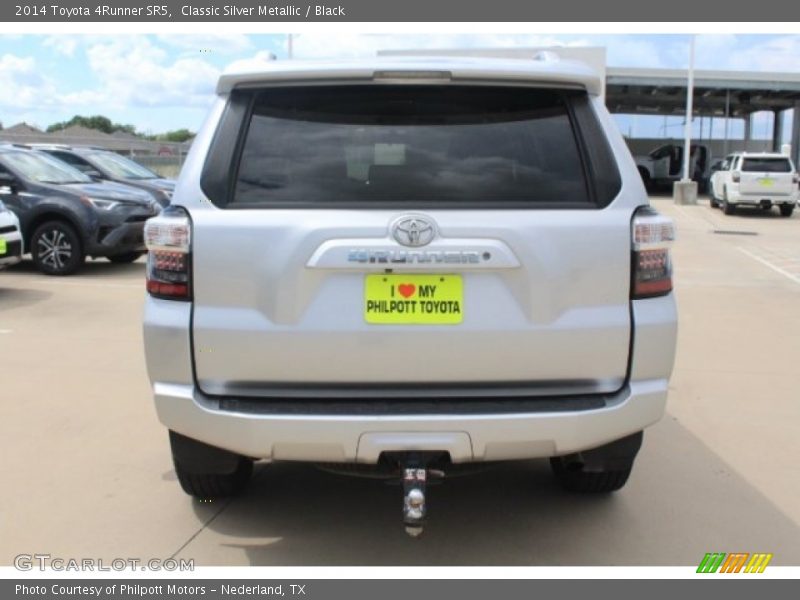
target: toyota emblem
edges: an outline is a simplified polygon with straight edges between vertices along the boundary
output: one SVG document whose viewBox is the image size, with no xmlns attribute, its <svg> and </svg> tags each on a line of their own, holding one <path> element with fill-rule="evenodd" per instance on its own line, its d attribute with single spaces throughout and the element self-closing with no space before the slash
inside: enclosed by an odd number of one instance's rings
<svg viewBox="0 0 800 600">
<path fill-rule="evenodd" d="M 436 227 L 434 221 L 427 217 L 419 215 L 403 216 L 395 221 L 390 227 L 392 236 L 397 242 L 405 246 L 414 247 L 420 247 L 428 244 L 433 240 L 436 235 Z"/>
</svg>

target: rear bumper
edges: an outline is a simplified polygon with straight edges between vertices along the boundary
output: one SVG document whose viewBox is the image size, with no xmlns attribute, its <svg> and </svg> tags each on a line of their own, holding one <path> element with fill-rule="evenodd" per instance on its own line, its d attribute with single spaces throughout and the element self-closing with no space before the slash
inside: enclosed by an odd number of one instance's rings
<svg viewBox="0 0 800 600">
<path fill-rule="evenodd" d="M 768 193 L 753 193 L 744 194 L 734 191 L 728 191 L 728 203 L 733 204 L 747 206 L 760 206 L 762 202 L 767 201 L 774 205 L 779 205 L 783 204 L 794 205 L 798 202 L 798 194 L 794 193 L 787 195 L 772 195 Z"/>
<path fill-rule="evenodd" d="M 252 409 L 258 398 L 248 403 L 233 398 L 205 395 L 194 383 L 190 334 L 191 304 L 148 297 L 145 304 L 144 335 L 146 360 L 159 418 L 166 427 L 191 438 L 247 456 L 278 460 L 375 463 L 383 450 L 447 450 L 454 462 L 466 462 L 533 458 L 567 454 L 596 447 L 644 429 L 662 418 L 675 354 L 677 313 L 673 294 L 631 302 L 634 329 L 629 382 L 619 393 L 603 396 L 598 407 L 598 396 L 587 396 L 584 402 L 570 403 L 555 395 L 531 399 L 525 410 L 502 411 L 487 404 L 485 410 L 475 412 L 430 410 L 423 414 L 397 410 L 397 406 L 384 410 L 338 412 L 274 410 L 270 413 Z"/>
<path fill-rule="evenodd" d="M 166 384 L 155 383 L 154 387 L 156 408 L 160 421 L 170 429 L 212 445 L 255 458 L 285 460 L 376 463 L 382 451 L 433 450 L 450 452 L 452 462 L 474 462 L 544 457 L 570 453 L 596 447 L 639 431 L 659 420 L 663 416 L 667 394 L 667 379 L 633 381 L 617 394 L 606 397 L 603 408 L 570 411 L 476 414 L 259 414 L 220 408 L 221 400 L 204 395 L 192 385 Z"/>
</svg>

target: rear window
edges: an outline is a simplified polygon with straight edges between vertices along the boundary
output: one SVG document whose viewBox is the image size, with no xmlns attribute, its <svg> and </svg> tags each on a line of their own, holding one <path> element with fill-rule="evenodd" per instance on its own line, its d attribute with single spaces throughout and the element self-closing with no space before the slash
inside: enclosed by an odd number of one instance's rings
<svg viewBox="0 0 800 600">
<path fill-rule="evenodd" d="M 522 87 L 389 85 L 276 88 L 251 93 L 250 108 L 245 114 L 246 127 L 240 132 L 242 142 L 232 157 L 235 175 L 229 183 L 227 203 L 234 207 L 293 207 L 379 204 L 437 206 L 551 206 L 590 207 L 598 204 L 591 184 L 592 170 L 585 156 L 586 141 L 575 128 L 575 104 L 590 110 L 584 94 Z M 608 156 L 609 150 L 602 138 L 600 151 Z M 582 95 L 582 102 L 573 102 Z"/>
<path fill-rule="evenodd" d="M 747 172 L 767 172 L 788 173 L 792 171 L 791 162 L 785 158 L 743 158 L 741 170 Z"/>
</svg>

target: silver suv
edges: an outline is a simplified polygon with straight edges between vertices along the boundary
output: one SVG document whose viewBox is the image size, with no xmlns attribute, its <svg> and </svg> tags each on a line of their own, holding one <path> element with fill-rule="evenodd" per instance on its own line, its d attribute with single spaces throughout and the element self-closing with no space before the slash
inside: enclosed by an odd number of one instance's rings
<svg viewBox="0 0 800 600">
<path fill-rule="evenodd" d="M 195 141 L 169 208 L 145 225 L 149 251 L 144 334 L 147 364 L 160 420 L 169 429 L 175 468 L 184 491 L 199 498 L 235 494 L 248 482 L 254 460 L 314 461 L 374 470 L 403 480 L 405 521 L 409 531 L 419 531 L 425 515 L 425 482 L 465 463 L 549 457 L 557 479 L 570 491 L 611 492 L 624 486 L 642 439 L 642 430 L 662 418 L 675 351 L 676 327 L 669 248 L 674 236 L 672 222 L 651 209 L 635 163 L 600 98 L 601 79 L 582 65 L 551 60 L 379 59 L 371 62 L 283 63 L 221 76 L 211 114 Z"/>
</svg>

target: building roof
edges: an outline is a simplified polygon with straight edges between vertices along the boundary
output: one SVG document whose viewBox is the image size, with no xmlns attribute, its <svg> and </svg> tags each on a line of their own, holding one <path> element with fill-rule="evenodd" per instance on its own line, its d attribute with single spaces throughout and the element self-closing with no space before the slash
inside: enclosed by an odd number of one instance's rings
<svg viewBox="0 0 800 600">
<path fill-rule="evenodd" d="M 183 146 L 176 143 L 164 142 L 147 140 L 128 133 L 118 131 L 111 134 L 77 125 L 70 126 L 62 130 L 50 132 L 44 132 L 24 123 L 20 123 L 0 131 L 0 143 L 5 142 L 20 144 L 47 144 L 73 146 L 94 146 L 121 153 L 160 154 L 166 149 L 175 154 L 185 153 Z"/>
<path fill-rule="evenodd" d="M 19 135 L 30 134 L 40 134 L 44 132 L 24 122 L 22 122 L 1 130 L 3 134 Z"/>
<path fill-rule="evenodd" d="M 0 141 L 23 144 L 32 143 L 40 143 L 49 141 L 49 134 L 27 124 L 23 122 L 1 130 L 0 131 Z"/>
<path fill-rule="evenodd" d="M 133 140 L 137 140 L 142 139 L 137 136 L 126 131 L 120 130 L 116 130 L 110 134 L 113 137 L 119 139 Z"/>
<path fill-rule="evenodd" d="M 78 125 L 74 125 L 61 130 L 52 132 L 46 142 L 57 144 L 61 144 L 77 146 L 94 146 L 119 152 L 136 151 L 150 151 L 151 144 L 145 140 L 121 140 L 114 136 L 101 131 Z"/>
</svg>

